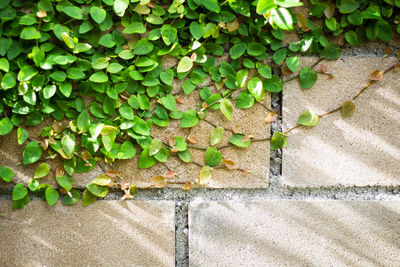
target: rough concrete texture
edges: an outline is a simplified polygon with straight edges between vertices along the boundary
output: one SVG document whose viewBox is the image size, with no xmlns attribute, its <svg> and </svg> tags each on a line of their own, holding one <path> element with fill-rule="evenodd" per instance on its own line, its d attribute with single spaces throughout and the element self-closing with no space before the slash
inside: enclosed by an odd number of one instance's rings
<svg viewBox="0 0 400 267">
<path fill-rule="evenodd" d="M 400 201 L 287 201 L 275 201 L 229 202 L 194 202 L 189 205 L 189 243 L 190 251 L 189 256 L 190 266 L 368 266 L 396 266 L 400 261 L 400 234 L 398 227 L 400 220 Z"/>
<path fill-rule="evenodd" d="M 0 247 L 0 266 L 114 266 L 117 262 L 119 266 L 175 266 L 174 251 L 174 203 L 170 201 L 99 201 L 84 209 L 79 205 L 71 207 L 59 205 L 49 208 L 45 201 L 34 201 L 28 204 L 23 210 L 11 211 L 10 201 L 0 201 L 0 209 L 4 216 L 0 218 Z"/>
<path fill-rule="evenodd" d="M 355 101 L 356 111 L 352 118 L 342 119 L 340 111 L 321 118 L 317 127 L 303 127 L 296 129 L 289 133 L 287 148 L 283 149 L 282 180 L 285 185 L 301 187 L 314 186 L 331 186 L 338 185 L 355 186 L 378 185 L 400 185 L 400 170 L 397 163 L 400 158 L 400 142 L 398 138 L 400 114 L 399 104 L 400 100 L 399 86 L 400 76 L 398 72 L 391 71 L 384 76 L 383 80 L 377 82 L 371 86 Z M 370 73 L 375 70 L 385 70 L 398 60 L 394 58 L 344 58 L 334 61 L 326 61 L 322 62 L 336 78 L 329 80 L 327 76 L 321 75 L 314 86 L 306 91 L 302 91 L 297 80 L 286 83 L 283 93 L 283 121 L 282 127 L 284 131 L 295 125 L 299 115 L 306 110 L 310 110 L 318 114 L 322 114 L 340 106 L 344 101 L 349 100 L 359 92 L 368 81 Z M 316 58 L 301 58 L 302 64 L 309 66 L 316 62 Z M 317 66 L 316 71 L 321 67 Z"/>
</svg>

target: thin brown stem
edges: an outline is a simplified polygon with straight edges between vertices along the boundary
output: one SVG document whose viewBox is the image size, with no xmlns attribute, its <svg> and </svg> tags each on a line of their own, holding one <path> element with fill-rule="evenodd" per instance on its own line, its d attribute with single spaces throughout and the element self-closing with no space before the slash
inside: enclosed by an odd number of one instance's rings
<svg viewBox="0 0 400 267">
<path fill-rule="evenodd" d="M 293 130 L 301 126 L 302 125 L 298 125 L 297 123 L 297 125 L 289 129 L 282 133 L 285 135 L 292 131 Z"/>
<path fill-rule="evenodd" d="M 232 129 L 226 128 L 222 126 L 217 125 L 214 123 L 204 118 L 203 120 L 211 125 L 215 127 L 219 127 L 224 129 L 224 130 L 232 133 L 235 134 L 235 133 Z"/>
<path fill-rule="evenodd" d="M 324 113 L 320 115 L 317 116 L 320 117 L 320 118 L 328 115 L 338 111 L 341 110 L 342 106 L 339 107 L 334 109 L 330 111 Z"/>
</svg>

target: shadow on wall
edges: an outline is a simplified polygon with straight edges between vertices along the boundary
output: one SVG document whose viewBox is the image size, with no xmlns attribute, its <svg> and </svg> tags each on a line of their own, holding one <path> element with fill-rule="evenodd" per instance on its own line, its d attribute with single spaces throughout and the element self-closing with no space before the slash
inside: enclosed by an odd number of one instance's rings
<svg viewBox="0 0 400 267">
<path fill-rule="evenodd" d="M 11 211 L 9 201 L 0 202 L 1 211 L 6 214 L 0 221 L 1 236 L 0 243 L 0 266 L 112 266 L 116 265 L 121 266 L 174 266 L 175 262 L 174 255 L 175 248 L 174 243 L 174 204 L 157 201 L 142 202 L 138 201 L 98 201 L 87 208 L 77 207 L 67 207 L 59 205 L 49 208 L 44 201 L 34 201 L 28 204 L 23 210 Z"/>
<path fill-rule="evenodd" d="M 217 203 L 210 204 L 212 208 L 206 207 L 200 204 L 193 209 L 190 215 L 190 266 L 396 266 L 400 261 L 400 233 L 398 228 L 400 221 L 400 202 L 395 202 L 351 201 L 269 201 L 263 202 L 237 203 L 233 202 Z"/>
<path fill-rule="evenodd" d="M 374 84 L 355 101 L 356 113 L 350 118 L 342 119 L 340 112 L 335 113 L 320 119 L 319 125 L 313 128 L 304 128 L 293 130 L 288 139 L 288 145 L 283 152 L 283 175 L 284 183 L 293 186 L 330 186 L 339 184 L 352 186 L 381 185 L 400 185 L 400 169 L 397 164 L 400 159 L 400 140 L 398 136 L 400 129 L 400 93 L 399 89 L 400 77 L 398 73 L 390 72 L 384 76 L 383 80 Z M 287 90 L 291 90 L 284 97 L 284 129 L 294 126 L 300 113 L 308 109 L 320 114 L 339 106 L 346 100 L 350 99 L 363 87 L 370 72 L 375 69 L 385 69 L 396 61 L 394 59 L 348 59 L 325 63 L 330 71 L 335 74 L 335 79 L 329 80 L 323 75 L 314 87 L 303 92 L 295 82 L 289 84 Z"/>
</svg>

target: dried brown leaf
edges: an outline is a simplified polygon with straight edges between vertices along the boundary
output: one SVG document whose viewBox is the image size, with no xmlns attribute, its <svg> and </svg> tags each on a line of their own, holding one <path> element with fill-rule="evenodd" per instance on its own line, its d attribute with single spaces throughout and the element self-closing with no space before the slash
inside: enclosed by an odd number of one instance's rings
<svg viewBox="0 0 400 267">
<path fill-rule="evenodd" d="M 375 70 L 370 74 L 370 80 L 373 80 L 378 81 L 382 79 L 383 77 L 384 72 L 383 71 Z"/>
<path fill-rule="evenodd" d="M 239 23 L 237 19 L 233 21 L 226 24 L 226 29 L 227 27 L 228 32 L 233 32 L 238 29 L 239 25 Z"/>
<path fill-rule="evenodd" d="M 391 46 L 388 46 L 385 50 L 385 55 L 391 55 L 393 52 L 393 50 Z"/>
<path fill-rule="evenodd" d="M 175 171 L 169 171 L 167 172 L 163 175 L 165 178 L 173 178 L 175 175 Z"/>
<path fill-rule="evenodd" d="M 189 181 L 188 181 L 183 185 L 182 189 L 184 190 L 188 190 L 192 189 L 192 183 Z"/>
<path fill-rule="evenodd" d="M 111 178 L 116 178 L 117 176 L 117 171 L 115 170 L 108 170 L 106 173 L 107 176 Z"/>
<path fill-rule="evenodd" d="M 88 161 L 90 159 L 90 155 L 88 151 L 86 149 L 83 153 L 82 158 L 84 161 Z"/>
<path fill-rule="evenodd" d="M 198 139 L 194 138 L 196 137 L 191 136 L 190 135 L 187 139 L 189 143 L 193 144 L 197 144 L 198 143 Z"/>
<path fill-rule="evenodd" d="M 39 18 L 43 18 L 47 16 L 47 12 L 44 10 L 39 10 L 36 14 L 37 17 Z"/>
<path fill-rule="evenodd" d="M 329 3 L 325 9 L 324 12 L 325 17 L 329 19 L 332 17 L 335 11 L 335 4 L 333 3 Z"/>
<path fill-rule="evenodd" d="M 183 98 L 180 96 L 176 98 L 176 102 L 180 104 L 183 104 L 184 102 Z"/>
<path fill-rule="evenodd" d="M 205 109 L 209 106 L 207 104 L 204 100 L 204 102 L 202 102 L 202 108 Z"/>
<path fill-rule="evenodd" d="M 173 136 L 169 136 L 168 138 L 168 142 L 169 146 L 173 147 L 174 146 L 176 142 Z"/>
<path fill-rule="evenodd" d="M 197 54 L 195 53 L 193 53 L 190 58 L 191 58 L 192 61 L 195 61 L 197 58 Z"/>
<path fill-rule="evenodd" d="M 343 103 L 341 111 L 343 119 L 347 118 L 354 114 L 354 113 L 356 109 L 355 105 L 352 101 L 348 100 L 350 101 L 346 101 Z"/>
<path fill-rule="evenodd" d="M 55 176 L 57 177 L 59 176 L 63 176 L 65 173 L 64 168 L 60 165 L 59 164 L 56 168 L 55 172 Z"/>
<path fill-rule="evenodd" d="M 232 160 L 228 159 L 224 159 L 223 162 L 226 168 L 230 170 L 233 170 L 235 166 L 235 164 Z"/>
<path fill-rule="evenodd" d="M 277 120 L 278 118 L 278 116 L 276 112 L 274 111 L 273 111 L 269 112 L 269 113 L 265 119 L 265 122 L 270 123 L 271 123 Z"/>
<path fill-rule="evenodd" d="M 175 153 L 179 151 L 178 148 L 174 147 L 172 147 L 170 151 L 172 152 L 176 152 Z"/>
</svg>

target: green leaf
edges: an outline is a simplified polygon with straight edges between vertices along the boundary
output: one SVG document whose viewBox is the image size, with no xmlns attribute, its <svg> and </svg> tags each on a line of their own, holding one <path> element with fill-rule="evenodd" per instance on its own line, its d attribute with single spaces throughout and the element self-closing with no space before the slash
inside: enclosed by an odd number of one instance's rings
<svg viewBox="0 0 400 267">
<path fill-rule="evenodd" d="M 107 82 L 109 78 L 108 77 L 104 72 L 96 72 L 92 74 L 89 79 L 90 81 L 98 83 L 102 83 Z"/>
<path fill-rule="evenodd" d="M 277 50 L 273 55 L 273 59 L 275 62 L 275 63 L 279 65 L 280 64 L 285 60 L 286 56 L 287 49 L 285 48 L 281 48 Z"/>
<path fill-rule="evenodd" d="M 236 59 L 243 55 L 246 51 L 247 47 L 247 44 L 245 43 L 238 43 L 231 47 L 229 52 L 231 56 L 232 59 Z"/>
<path fill-rule="evenodd" d="M 271 12 L 272 22 L 280 28 L 280 29 L 288 31 L 293 30 L 293 20 L 291 15 L 289 11 L 285 8 L 278 8 L 280 9 L 272 10 Z"/>
<path fill-rule="evenodd" d="M 24 143 L 28 138 L 29 137 L 29 133 L 26 129 L 22 128 L 18 128 L 17 133 L 18 144 L 20 145 Z"/>
<path fill-rule="evenodd" d="M 356 109 L 355 104 L 351 101 L 345 101 L 342 106 L 341 110 L 342 118 L 344 119 L 349 117 L 353 115 Z"/>
<path fill-rule="evenodd" d="M 272 138 L 271 139 L 270 145 L 270 149 L 273 150 L 281 149 L 285 147 L 286 147 L 287 143 L 287 136 L 285 135 L 281 132 L 275 132 Z"/>
<path fill-rule="evenodd" d="M 105 174 L 101 174 L 103 175 L 100 175 L 95 178 L 91 181 L 91 184 L 95 184 L 101 186 L 108 186 L 112 181 L 112 179 L 108 176 Z"/>
<path fill-rule="evenodd" d="M 129 105 L 125 103 L 125 104 L 120 107 L 119 110 L 120 115 L 124 118 L 130 120 L 134 120 L 134 115 L 133 110 Z"/>
<path fill-rule="evenodd" d="M 1 88 L 2 86 L 3 90 L 7 90 L 11 88 L 15 87 L 16 83 L 16 81 L 12 74 L 10 73 L 6 73 L 3 78 L 1 82 Z"/>
<path fill-rule="evenodd" d="M 14 175 L 13 171 L 9 168 L 5 166 L 0 166 L 0 176 L 2 179 L 4 181 L 8 183 L 11 182 L 14 176 Z"/>
<path fill-rule="evenodd" d="M 179 151 L 178 154 L 179 158 L 183 161 L 187 163 L 191 162 L 192 160 L 192 153 L 187 149 L 183 151 Z"/>
<path fill-rule="evenodd" d="M 28 185 L 29 190 L 32 190 L 30 191 L 35 192 L 38 188 L 40 184 L 39 181 L 35 180 L 36 179 L 31 179 Z"/>
<path fill-rule="evenodd" d="M 41 163 L 37 168 L 34 175 L 34 179 L 37 179 L 42 178 L 48 175 L 50 171 L 50 165 L 46 163 Z"/>
<path fill-rule="evenodd" d="M 113 39 L 113 36 L 109 33 L 102 35 L 99 40 L 99 44 L 108 48 L 110 48 L 114 47 L 116 43 Z"/>
<path fill-rule="evenodd" d="M 234 134 L 234 135 L 230 137 L 229 142 L 236 146 L 245 148 L 250 146 L 250 140 L 244 141 L 243 142 L 244 136 L 239 134 Z"/>
<path fill-rule="evenodd" d="M 246 69 L 243 69 L 239 70 L 236 74 L 236 81 L 238 84 L 240 88 L 244 87 L 246 84 L 248 76 L 248 70 Z"/>
<path fill-rule="evenodd" d="M 170 86 L 172 85 L 174 77 L 174 73 L 173 70 L 169 69 L 165 70 L 165 71 L 160 73 L 160 77 L 161 81 Z"/>
<path fill-rule="evenodd" d="M 263 78 L 270 79 L 272 76 L 272 71 L 270 66 L 262 64 L 259 64 L 258 66 L 257 64 L 258 72 Z"/>
<path fill-rule="evenodd" d="M 141 152 L 141 154 L 139 158 L 139 168 L 143 169 L 144 168 L 149 168 L 155 165 L 156 164 L 156 160 L 151 156 L 149 156 L 149 150 L 150 149 L 146 148 Z"/>
<path fill-rule="evenodd" d="M 213 12 L 218 13 L 220 12 L 220 8 L 218 2 L 218 0 L 194 0 L 195 3 L 201 6 L 203 6 L 209 10 L 209 11 Z"/>
<path fill-rule="evenodd" d="M 184 56 L 180 61 L 178 65 L 177 70 L 178 73 L 187 72 L 193 67 L 193 63 L 189 57 L 188 56 Z"/>
<path fill-rule="evenodd" d="M 68 33 L 64 32 L 61 35 L 61 37 L 66 45 L 71 49 L 73 49 L 75 47 L 75 43 L 74 40 Z"/>
<path fill-rule="evenodd" d="M 348 14 L 353 12 L 360 6 L 358 2 L 354 0 L 341 0 L 339 6 L 339 12 L 343 14 Z"/>
<path fill-rule="evenodd" d="M 214 147 L 208 147 L 205 154 L 205 162 L 207 166 L 213 167 L 218 165 L 221 161 L 223 157 L 221 152 L 219 151 Z"/>
<path fill-rule="evenodd" d="M 331 60 L 335 60 L 339 58 L 341 55 L 340 49 L 339 48 L 337 44 L 333 43 L 329 43 L 322 51 L 320 55 L 321 55 L 321 57 Z"/>
<path fill-rule="evenodd" d="M 73 189 L 70 191 L 71 195 L 70 197 L 68 194 L 67 194 L 63 196 L 63 200 L 62 201 L 63 205 L 73 205 L 77 203 L 80 199 L 81 195 L 80 196 L 80 191 L 77 189 Z"/>
<path fill-rule="evenodd" d="M 7 72 L 9 71 L 9 61 L 5 58 L 0 58 L 0 70 L 4 70 L 2 71 Z"/>
<path fill-rule="evenodd" d="M 103 8 L 95 7 L 97 6 L 92 6 L 90 9 L 90 14 L 92 18 L 96 23 L 101 24 L 106 18 L 106 12 Z"/>
<path fill-rule="evenodd" d="M 150 42 L 145 38 L 141 39 L 136 43 L 134 50 L 134 53 L 137 55 L 145 55 L 150 53 L 153 49 L 153 44 Z"/>
<path fill-rule="evenodd" d="M 59 176 L 55 178 L 57 179 L 56 180 L 59 185 L 67 191 L 70 191 L 72 189 L 73 183 L 73 179 L 71 177 L 67 176 Z"/>
<path fill-rule="evenodd" d="M 79 7 L 73 6 L 66 6 L 62 8 L 62 11 L 69 16 L 75 19 L 81 20 L 82 19 L 83 19 L 82 11 Z"/>
<path fill-rule="evenodd" d="M 199 22 L 194 21 L 190 24 L 189 28 L 191 35 L 197 40 L 201 39 L 205 32 L 205 26 L 202 24 L 197 23 Z"/>
<path fill-rule="evenodd" d="M 50 99 L 55 94 L 57 89 L 55 85 L 48 85 L 43 88 L 43 95 L 45 99 Z"/>
<path fill-rule="evenodd" d="M 5 117 L 0 120 L 0 136 L 2 135 L 6 135 L 11 132 L 13 128 L 13 124 L 12 124 L 11 120 L 6 117 Z"/>
<path fill-rule="evenodd" d="M 248 43 L 247 49 L 247 53 L 252 56 L 256 56 L 254 57 L 260 56 L 265 53 L 266 49 L 263 45 L 259 43 L 254 42 L 249 44 Z"/>
<path fill-rule="evenodd" d="M 82 198 L 82 206 L 85 207 L 95 202 L 97 198 L 98 197 L 93 194 L 86 188 L 83 193 Z"/>
<path fill-rule="evenodd" d="M 174 136 L 175 143 L 174 147 L 178 149 L 178 151 L 185 151 L 187 148 L 187 144 L 184 138 L 180 136 Z"/>
<path fill-rule="evenodd" d="M 319 116 L 314 113 L 308 110 L 304 112 L 299 116 L 299 117 L 297 121 L 297 125 L 298 124 L 306 126 L 315 126 L 318 124 L 318 120 Z"/>
<path fill-rule="evenodd" d="M 136 153 L 136 150 L 132 143 L 129 141 L 125 141 L 121 146 L 120 150 L 118 154 L 118 158 L 121 159 L 130 159 L 134 157 Z"/>
<path fill-rule="evenodd" d="M 146 32 L 146 28 L 143 24 L 142 22 L 134 22 L 130 24 L 123 30 L 123 33 L 128 34 L 136 34 L 134 33 L 142 34 Z"/>
<path fill-rule="evenodd" d="M 258 0 L 256 8 L 256 13 L 260 15 L 262 15 L 268 12 L 273 9 L 277 8 L 277 5 L 276 5 L 274 0 Z"/>
<path fill-rule="evenodd" d="M 34 76 L 38 74 L 38 70 L 29 65 L 25 65 L 25 66 L 21 68 L 18 74 L 18 80 L 22 82 L 27 81 L 34 77 Z"/>
<path fill-rule="evenodd" d="M 316 72 L 307 67 L 303 67 L 300 72 L 300 77 L 299 75 L 300 81 L 300 85 L 303 90 L 307 89 L 313 86 L 317 80 L 318 76 Z"/>
<path fill-rule="evenodd" d="M 249 81 L 248 85 L 248 89 L 251 94 L 257 101 L 261 101 L 264 97 L 265 95 L 265 91 L 263 87 L 263 83 L 258 77 L 254 77 Z"/>
<path fill-rule="evenodd" d="M 176 101 L 173 95 L 169 94 L 162 98 L 161 97 L 161 102 L 165 108 L 172 111 L 176 110 Z"/>
<path fill-rule="evenodd" d="M 19 183 L 14 186 L 12 198 L 14 200 L 19 200 L 24 198 L 28 195 L 28 191 L 26 187 L 21 183 Z"/>
<path fill-rule="evenodd" d="M 170 44 L 174 43 L 177 38 L 177 29 L 168 24 L 166 24 L 161 27 L 161 35 L 164 42 L 167 46 L 172 45 Z"/>
<path fill-rule="evenodd" d="M 288 57 L 286 60 L 286 64 L 289 69 L 293 72 L 297 72 L 299 67 L 299 58 L 296 56 L 292 57 Z"/>
<path fill-rule="evenodd" d="M 198 124 L 199 120 L 199 119 L 195 110 L 189 110 L 185 112 L 181 120 L 181 125 L 180 123 L 181 128 L 189 128 L 193 127 Z"/>
<path fill-rule="evenodd" d="M 91 124 L 91 120 L 89 114 L 85 108 L 80 114 L 77 119 L 77 126 L 80 131 L 87 132 Z"/>
<path fill-rule="evenodd" d="M 254 104 L 254 98 L 249 92 L 245 91 L 244 91 L 239 94 L 235 103 L 235 107 L 243 109 L 246 109 L 252 107 Z"/>
<path fill-rule="evenodd" d="M 71 134 L 67 134 L 65 135 L 64 135 L 61 141 L 62 149 L 65 153 L 68 158 L 72 157 L 74 153 L 75 149 L 75 136 Z"/>
<path fill-rule="evenodd" d="M 356 45 L 360 42 L 358 42 L 358 37 L 356 33 L 352 30 L 349 31 L 345 33 L 345 38 L 348 43 L 352 45 Z"/>
<path fill-rule="evenodd" d="M 114 0 L 114 5 L 113 3 L 114 10 L 117 15 L 121 17 L 124 16 L 125 10 L 128 8 L 129 4 L 129 0 Z"/>
<path fill-rule="evenodd" d="M 46 200 L 49 206 L 55 205 L 59 198 L 59 194 L 58 191 L 49 186 L 49 187 L 46 188 L 45 195 Z"/>
<path fill-rule="evenodd" d="M 21 31 L 20 36 L 21 39 L 30 40 L 40 39 L 41 37 L 41 33 L 38 31 L 37 31 L 35 27 L 26 27 Z"/>
<path fill-rule="evenodd" d="M 220 127 L 217 127 L 213 129 L 210 136 L 210 145 L 213 146 L 217 145 L 220 141 L 221 142 L 224 136 L 224 129 Z"/>
<path fill-rule="evenodd" d="M 91 193 L 97 197 L 105 197 L 108 193 L 108 188 L 103 186 L 98 185 L 93 183 L 91 183 L 87 185 L 87 188 L 90 192 Z"/>
<path fill-rule="evenodd" d="M 33 142 L 29 142 L 26 146 L 23 153 L 23 163 L 24 165 L 31 164 L 38 161 L 41 157 L 42 153 L 42 149 L 37 141 L 31 141 Z"/>
<path fill-rule="evenodd" d="M 151 142 L 149 148 L 149 156 L 152 156 L 156 154 L 160 151 L 162 147 L 162 143 L 160 139 L 156 138 L 153 138 Z"/>
<path fill-rule="evenodd" d="M 232 120 L 233 108 L 232 103 L 227 99 L 223 99 L 220 103 L 220 109 L 221 111 L 227 119 L 231 121 Z"/>
</svg>

